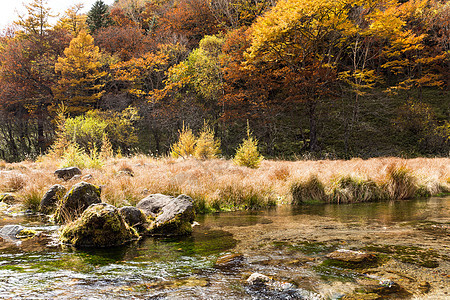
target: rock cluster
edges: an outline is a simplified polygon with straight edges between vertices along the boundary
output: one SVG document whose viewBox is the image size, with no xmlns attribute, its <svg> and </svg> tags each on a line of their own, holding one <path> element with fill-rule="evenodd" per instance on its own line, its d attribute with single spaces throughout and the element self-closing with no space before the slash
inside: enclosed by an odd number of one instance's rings
<svg viewBox="0 0 450 300">
<path fill-rule="evenodd" d="M 194 220 L 194 211 L 192 199 L 184 194 L 176 197 L 159 194 L 150 195 L 140 201 L 136 207 L 126 206 L 119 209 L 111 205 L 101 202 L 101 187 L 83 181 L 74 185 L 67 193 L 65 187 L 58 184 L 51 187 L 43 197 L 40 204 L 40 212 L 47 214 L 54 213 L 53 218 L 55 222 L 63 225 L 60 231 L 60 241 L 65 244 L 69 244 L 78 247 L 105 247 L 121 245 L 136 239 L 143 235 L 160 235 L 164 236 L 175 235 L 184 235 L 192 233 L 192 224 Z M 68 172 L 72 175 L 78 173 L 70 167 Z M 58 174 L 63 174 L 68 168 L 59 170 Z M 70 175 L 61 175 L 63 179 L 67 179 Z"/>
</svg>

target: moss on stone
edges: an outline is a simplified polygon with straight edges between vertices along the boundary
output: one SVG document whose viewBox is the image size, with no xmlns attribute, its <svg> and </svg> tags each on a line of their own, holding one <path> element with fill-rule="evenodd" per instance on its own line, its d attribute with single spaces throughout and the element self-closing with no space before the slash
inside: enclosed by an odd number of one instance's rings
<svg viewBox="0 0 450 300">
<path fill-rule="evenodd" d="M 73 187 L 59 202 L 54 216 L 54 221 L 57 223 L 65 223 L 73 220 L 79 217 L 83 212 L 86 209 L 92 204 L 101 202 L 100 195 L 101 195 L 101 191 L 99 187 L 95 185 L 88 183 L 84 182 L 80 182 Z"/>
<path fill-rule="evenodd" d="M 139 238 L 138 233 L 128 225 L 115 207 L 111 205 L 102 203 L 92 205 L 76 220 L 68 224 L 61 229 L 60 236 L 61 243 L 72 245 L 76 247 L 101 247 L 118 246 Z"/>
<path fill-rule="evenodd" d="M 415 264 L 421 266 L 428 268 L 435 268 L 439 266 L 438 259 L 442 257 L 436 251 L 413 246 L 391 245 L 371 245 L 364 248 L 364 249 L 369 251 L 381 253 L 405 263 Z"/>
</svg>

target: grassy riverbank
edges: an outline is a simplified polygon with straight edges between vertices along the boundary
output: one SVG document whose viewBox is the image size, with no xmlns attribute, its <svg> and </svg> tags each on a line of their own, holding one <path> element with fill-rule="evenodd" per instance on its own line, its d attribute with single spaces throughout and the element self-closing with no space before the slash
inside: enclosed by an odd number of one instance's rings
<svg viewBox="0 0 450 300">
<path fill-rule="evenodd" d="M 335 202 L 342 203 L 403 199 L 440 195 L 450 192 L 450 158 L 418 158 L 414 159 L 384 158 L 341 160 L 301 161 L 277 161 L 265 160 L 257 170 L 234 165 L 232 161 L 219 159 L 201 161 L 193 159 L 177 160 L 170 158 L 154 158 L 143 156 L 137 156 L 129 158 L 116 158 L 105 161 L 95 169 L 84 169 L 81 178 L 63 183 L 52 174 L 63 163 L 57 160 L 43 159 L 38 162 L 0 163 L 0 193 L 13 193 L 17 202 L 30 209 L 36 209 L 43 195 L 52 184 L 60 183 L 69 188 L 74 184 L 82 180 L 102 186 L 102 200 L 117 206 L 134 205 L 148 194 L 157 193 L 176 195 L 183 193 L 193 197 L 198 212 L 262 208 L 283 203 Z"/>
</svg>

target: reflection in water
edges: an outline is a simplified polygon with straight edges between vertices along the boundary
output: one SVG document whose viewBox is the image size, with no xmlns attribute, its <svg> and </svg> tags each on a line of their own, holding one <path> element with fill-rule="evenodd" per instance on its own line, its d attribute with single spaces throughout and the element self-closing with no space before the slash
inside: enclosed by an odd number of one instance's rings
<svg viewBox="0 0 450 300">
<path fill-rule="evenodd" d="M 318 205 L 298 206 L 292 207 L 291 214 L 296 215 L 302 214 L 311 215 L 315 215 L 334 218 L 342 222 L 352 222 L 375 223 L 379 223 L 387 225 L 400 222 L 447 218 L 450 211 L 450 201 L 448 197 L 446 198 L 435 198 L 416 200 L 367 203 L 362 203 L 338 205 Z"/>
<path fill-rule="evenodd" d="M 284 222 L 297 221 L 302 218 L 327 217 L 339 222 L 388 225 L 403 222 L 427 220 L 448 220 L 450 205 L 450 197 L 424 200 L 337 205 L 282 206 L 270 211 L 239 212 L 205 215 L 196 219 L 202 225 L 195 227 L 192 236 L 180 238 L 147 238 L 129 245 L 115 248 L 77 250 L 56 245 L 57 227 L 46 224 L 42 218 L 21 216 L 16 218 L 5 216 L 4 221 L 29 227 L 40 233 L 37 237 L 24 241 L 19 245 L 0 239 L 0 298 L 29 299 L 48 299 L 52 298 L 79 299 L 92 295 L 102 299 L 127 299 L 131 297 L 146 298 L 153 296 L 172 298 L 200 298 L 204 296 L 233 299 L 249 298 L 249 291 L 243 282 L 243 272 L 253 272 L 263 268 L 261 264 L 251 263 L 252 259 L 248 258 L 247 270 L 240 269 L 220 270 L 214 267 L 215 258 L 234 249 L 238 242 L 229 232 L 225 231 L 227 227 L 239 228 L 248 233 L 261 224 L 271 224 L 275 218 L 281 218 Z M 287 257 L 287 262 L 293 266 L 299 263 Z M 295 272 L 305 272 L 301 265 Z M 286 273 L 292 273 L 290 269 L 286 269 Z M 305 277 L 315 274 L 305 273 Z"/>
</svg>

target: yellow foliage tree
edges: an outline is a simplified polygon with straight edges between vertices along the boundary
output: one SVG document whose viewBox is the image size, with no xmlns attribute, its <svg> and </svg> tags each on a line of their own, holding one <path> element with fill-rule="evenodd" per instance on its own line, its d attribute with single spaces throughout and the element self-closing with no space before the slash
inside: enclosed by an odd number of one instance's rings
<svg viewBox="0 0 450 300">
<path fill-rule="evenodd" d="M 55 65 L 55 71 L 61 76 L 54 90 L 55 98 L 58 102 L 66 103 L 68 113 L 78 115 L 96 107 L 100 99 L 104 93 L 104 79 L 107 73 L 99 70 L 101 66 L 99 48 L 95 46 L 93 37 L 85 31 L 81 31 L 76 38 L 72 39 L 69 47 L 64 50 L 64 57 L 59 57 L 58 61 Z"/>
<path fill-rule="evenodd" d="M 80 3 L 72 6 L 66 10 L 62 18 L 59 19 L 55 27 L 56 29 L 60 28 L 68 30 L 72 35 L 76 37 L 82 30 L 88 30 L 87 26 L 86 21 L 87 16 L 85 14 L 81 14 L 84 5 Z"/>
<path fill-rule="evenodd" d="M 203 127 L 198 136 L 194 150 L 194 157 L 201 159 L 209 159 L 217 157 L 220 152 L 220 141 L 216 140 L 214 136 L 214 131 L 205 121 Z"/>
</svg>

